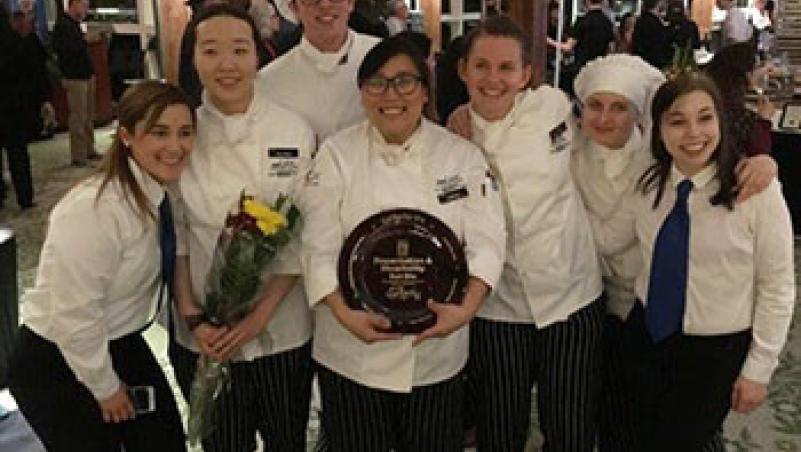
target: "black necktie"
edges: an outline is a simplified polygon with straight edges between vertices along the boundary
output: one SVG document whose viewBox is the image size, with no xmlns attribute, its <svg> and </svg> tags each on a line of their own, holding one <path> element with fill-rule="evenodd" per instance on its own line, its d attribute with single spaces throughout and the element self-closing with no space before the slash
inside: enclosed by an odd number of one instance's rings
<svg viewBox="0 0 801 452">
<path fill-rule="evenodd" d="M 164 198 L 159 207 L 160 233 L 161 265 L 163 283 L 166 287 L 170 298 L 172 297 L 172 289 L 175 269 L 176 251 L 176 238 L 172 212 L 168 195 L 166 192 Z"/>
<path fill-rule="evenodd" d="M 653 251 L 646 307 L 646 325 L 655 344 L 682 329 L 686 300 L 688 270 L 690 223 L 687 201 L 693 186 L 690 180 L 685 179 L 678 185 L 675 204 L 659 230 Z"/>
</svg>

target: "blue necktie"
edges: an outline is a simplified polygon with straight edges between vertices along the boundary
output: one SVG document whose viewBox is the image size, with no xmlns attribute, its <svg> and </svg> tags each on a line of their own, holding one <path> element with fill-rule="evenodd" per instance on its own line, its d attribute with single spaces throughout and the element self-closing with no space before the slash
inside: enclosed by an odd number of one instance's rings
<svg viewBox="0 0 801 452">
<path fill-rule="evenodd" d="M 659 230 L 655 244 L 652 258 L 646 309 L 646 325 L 654 343 L 658 343 L 682 329 L 686 298 L 688 269 L 690 222 L 687 200 L 692 187 L 692 181 L 685 179 L 678 185 L 675 204 Z"/>
<path fill-rule="evenodd" d="M 174 276 L 176 253 L 176 238 L 172 212 L 168 195 L 165 193 L 164 198 L 159 207 L 160 233 L 161 264 L 162 274 L 162 280 L 167 289 L 168 293 L 171 299 Z"/>
</svg>

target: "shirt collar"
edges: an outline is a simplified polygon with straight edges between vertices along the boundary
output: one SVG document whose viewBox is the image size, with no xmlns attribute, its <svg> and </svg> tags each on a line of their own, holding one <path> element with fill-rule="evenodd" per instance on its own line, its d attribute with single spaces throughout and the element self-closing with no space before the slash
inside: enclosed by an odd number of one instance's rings
<svg viewBox="0 0 801 452">
<path fill-rule="evenodd" d="M 165 187 L 163 186 L 139 166 L 133 158 L 128 158 L 128 164 L 132 174 L 137 183 L 155 211 L 156 211 L 164 198 L 166 191 Z"/>
<path fill-rule="evenodd" d="M 469 107 L 470 115 L 474 126 L 481 131 L 485 132 L 499 127 L 503 127 L 512 122 L 517 118 L 521 106 L 529 92 L 529 90 L 523 90 L 515 96 L 514 104 L 504 118 L 493 121 L 489 121 L 480 116 L 470 105 Z"/>
<path fill-rule="evenodd" d="M 372 146 L 371 150 L 380 155 L 387 165 L 393 166 L 398 164 L 406 158 L 414 154 L 416 150 L 419 146 L 416 146 L 422 135 L 422 131 L 426 125 L 426 121 L 423 117 L 419 126 L 405 142 L 401 144 L 395 144 L 387 143 L 383 136 L 377 128 L 368 123 L 368 129 L 369 139 Z"/>
<path fill-rule="evenodd" d="M 315 66 L 320 72 L 327 73 L 332 73 L 336 72 L 337 67 L 347 63 L 348 54 L 352 47 L 355 39 L 355 33 L 349 28 L 345 43 L 336 52 L 330 53 L 326 53 L 322 52 L 310 43 L 304 35 L 299 45 L 301 52 L 314 62 Z"/>
<path fill-rule="evenodd" d="M 689 178 L 693 184 L 694 189 L 703 189 L 717 177 L 718 168 L 716 163 L 711 163 L 693 176 Z M 671 164 L 671 172 L 670 179 L 671 185 L 674 189 L 684 180 L 688 178 L 677 168 L 675 164 Z"/>
<path fill-rule="evenodd" d="M 243 113 L 239 114 L 226 114 L 219 110 L 213 103 L 209 101 L 204 90 L 203 101 L 201 108 L 208 113 L 207 117 L 212 119 L 219 124 L 223 131 L 224 136 L 227 142 L 235 144 L 245 140 L 249 137 L 248 127 L 251 122 L 255 120 L 257 114 L 267 107 L 269 102 L 262 94 L 258 84 L 254 86 L 253 96 L 247 110 Z"/>
</svg>

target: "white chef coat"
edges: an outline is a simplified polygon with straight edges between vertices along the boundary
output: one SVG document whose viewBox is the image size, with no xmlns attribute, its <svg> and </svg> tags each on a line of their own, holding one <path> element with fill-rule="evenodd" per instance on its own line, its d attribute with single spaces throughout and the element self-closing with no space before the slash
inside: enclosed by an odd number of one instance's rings
<svg viewBox="0 0 801 452">
<path fill-rule="evenodd" d="M 264 202 L 273 203 L 280 194 L 295 195 L 297 186 L 308 168 L 314 144 L 313 132 L 300 116 L 268 100 L 262 91 L 256 88 L 252 102 L 244 114 L 224 115 L 206 98 L 197 111 L 197 135 L 193 154 L 180 179 L 180 193 L 184 215 L 176 218 L 176 230 L 178 237 L 177 255 L 189 255 L 190 272 L 193 300 L 202 306 L 205 282 L 212 262 L 213 253 L 227 213 L 236 207 L 242 190 Z M 281 303 L 262 334 L 242 347 L 233 360 L 249 360 L 299 347 L 311 338 L 311 317 L 300 281 Z M 299 238 L 279 253 L 265 271 L 265 278 L 273 273 L 288 274 L 300 274 Z M 198 352 L 198 347 L 184 322 L 176 322 L 176 339 L 183 346 Z"/>
<path fill-rule="evenodd" d="M 637 182 L 642 175 L 654 162 L 649 149 L 650 143 L 644 140 L 639 128 L 635 127 L 630 137 L 621 149 L 608 149 L 577 132 L 572 159 L 572 165 L 574 181 L 580 192 L 588 215 L 597 217 L 600 222 L 606 221 L 621 210 L 624 202 L 636 188 Z M 624 320 L 637 299 L 634 290 L 635 281 L 642 268 L 641 256 L 637 242 L 612 254 L 600 254 L 600 260 L 606 297 L 607 311 Z"/>
<path fill-rule="evenodd" d="M 492 122 L 484 121 L 477 113 L 471 111 L 475 143 L 483 150 L 489 164 L 499 180 L 508 233 L 506 259 L 500 282 L 479 312 L 479 317 L 491 320 L 518 323 L 534 323 L 541 328 L 560 321 L 597 299 L 603 291 L 596 250 L 584 207 L 572 179 L 570 169 L 572 126 L 569 121 L 570 104 L 562 91 L 543 85 L 535 90 L 525 90 L 518 95 L 512 109 L 503 120 Z"/>
<path fill-rule="evenodd" d="M 304 37 L 297 46 L 265 67 L 260 71 L 257 83 L 267 94 L 268 98 L 291 110 L 296 112 L 306 119 L 316 134 L 319 143 L 335 133 L 365 118 L 357 85 L 357 71 L 366 53 L 381 40 L 371 36 L 359 34 L 349 30 L 347 40 L 338 52 L 330 53 L 322 53 Z"/>
<path fill-rule="evenodd" d="M 366 121 L 340 132 L 323 144 L 307 180 L 303 203 L 306 222 L 303 234 L 303 261 L 306 289 L 315 313 L 315 337 L 312 354 L 319 363 L 348 378 L 369 387 L 398 392 L 409 392 L 415 386 L 429 385 L 450 378 L 464 367 L 468 352 L 468 328 L 464 327 L 443 338 L 430 339 L 412 348 L 412 336 L 367 345 L 342 326 L 321 299 L 337 290 L 337 260 L 344 238 L 364 219 L 382 210 L 401 207 L 417 209 L 433 214 L 448 225 L 465 244 L 469 273 L 493 287 L 499 277 L 504 257 L 505 234 L 500 203 L 483 156 L 473 145 L 424 119 L 416 132 L 402 145 L 391 145 Z M 465 189 L 463 197 L 441 202 L 437 196 Z"/>
<path fill-rule="evenodd" d="M 133 199 L 126 200 L 122 186 L 115 180 L 109 182 L 98 198 L 101 177 L 93 177 L 79 184 L 67 193 L 50 214 L 48 232 L 41 253 L 36 283 L 23 297 L 22 310 L 23 323 L 38 335 L 55 343 L 78 380 L 88 388 L 96 399 L 104 400 L 118 390 L 121 382 L 113 368 L 108 348 L 109 341 L 123 337 L 145 326 L 155 313 L 161 281 L 161 255 L 159 242 L 158 209 L 165 192 L 161 185 L 140 169 L 133 160 L 129 160 L 129 166 L 156 219 L 146 216 L 134 207 Z"/>
<path fill-rule="evenodd" d="M 752 341 L 741 375 L 754 381 L 767 384 L 778 363 L 779 354 L 785 342 L 795 302 L 795 285 L 793 255 L 793 235 L 789 214 L 778 183 L 775 179 L 764 191 L 735 206 L 733 212 L 722 206 L 712 206 L 708 200 L 718 190 L 717 165 L 710 165 L 690 179 L 694 187 L 689 196 L 690 233 L 687 296 L 682 332 L 691 335 L 713 335 L 733 333 L 752 328 Z M 636 295 L 646 305 L 653 250 L 658 232 L 675 203 L 677 186 L 685 177 L 674 165 L 660 205 L 653 209 L 655 190 L 647 196 L 635 195 L 627 200 L 622 214 L 598 227 L 601 252 L 614 252 L 634 240 L 640 240 L 643 269 L 636 281 Z"/>
</svg>

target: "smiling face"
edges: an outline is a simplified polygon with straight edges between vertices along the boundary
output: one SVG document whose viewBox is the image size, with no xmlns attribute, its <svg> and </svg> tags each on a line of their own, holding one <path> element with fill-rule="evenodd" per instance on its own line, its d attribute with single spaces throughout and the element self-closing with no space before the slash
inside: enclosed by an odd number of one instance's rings
<svg viewBox="0 0 801 452">
<path fill-rule="evenodd" d="M 323 52 L 336 52 L 345 42 L 347 35 L 349 17 L 354 8 L 355 0 L 320 0 L 316 2 L 309 0 L 293 0 L 289 3 L 291 9 L 303 26 L 303 35 L 314 47 Z"/>
<path fill-rule="evenodd" d="M 208 95 L 211 102 L 221 111 L 226 114 L 242 113 L 246 111 L 253 97 L 254 81 L 257 72 L 258 60 L 251 26 L 245 21 L 235 17 L 221 15 L 207 19 L 199 24 L 196 30 L 196 42 L 194 56 L 195 66 L 202 84 Z"/>
<path fill-rule="evenodd" d="M 181 103 L 167 106 L 149 130 L 145 130 L 147 119 L 137 122 L 132 132 L 121 126 L 119 132 L 120 138 L 130 150 L 131 155 L 142 170 L 146 172 L 157 181 L 163 184 L 177 181 L 187 162 L 193 146 L 194 128 L 191 114 L 189 108 Z"/>
<path fill-rule="evenodd" d="M 610 149 L 618 149 L 623 147 L 628 140 L 635 126 L 637 114 L 633 106 L 626 97 L 619 94 L 604 92 L 596 92 L 587 97 L 582 110 L 582 117 L 581 122 L 584 133 L 593 141 Z"/>
<path fill-rule="evenodd" d="M 696 174 L 708 165 L 720 142 L 720 128 L 718 115 L 712 97 L 704 91 L 696 90 L 678 97 L 673 103 L 662 115 L 660 119 L 660 135 L 666 149 L 673 159 L 674 163 L 683 174 L 690 177 Z"/>
<path fill-rule="evenodd" d="M 473 109 L 484 119 L 490 121 L 500 120 L 506 116 L 514 104 L 516 95 L 528 84 L 531 76 L 531 66 L 523 64 L 522 45 L 514 38 L 483 35 L 476 39 L 466 58 L 460 62 L 459 69 L 460 76 L 466 85 L 470 96 L 470 103 Z"/>
<path fill-rule="evenodd" d="M 400 144 L 406 141 L 416 129 L 421 119 L 424 106 L 428 99 L 426 89 L 418 82 L 408 94 L 400 94 L 391 82 L 383 94 L 373 94 L 368 91 L 367 84 L 371 83 L 371 79 L 380 78 L 390 80 L 405 76 L 420 77 L 420 74 L 409 56 L 402 54 L 391 58 L 372 76 L 368 78 L 360 89 L 362 102 L 370 123 L 377 128 L 388 143 Z"/>
</svg>

